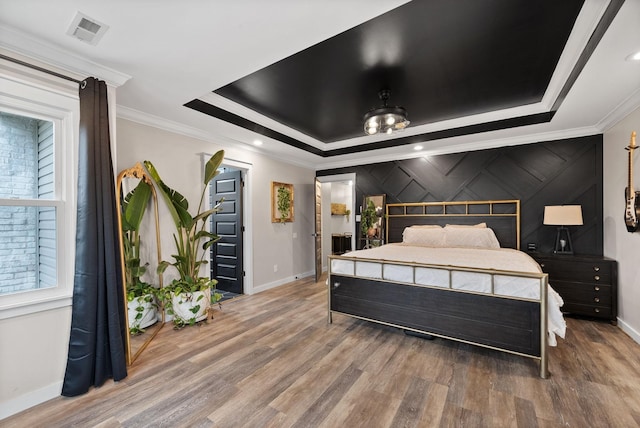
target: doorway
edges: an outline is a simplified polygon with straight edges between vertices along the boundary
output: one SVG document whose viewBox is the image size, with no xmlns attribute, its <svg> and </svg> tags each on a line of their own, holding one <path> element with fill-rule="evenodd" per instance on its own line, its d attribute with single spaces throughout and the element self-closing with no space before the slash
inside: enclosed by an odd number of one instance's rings
<svg viewBox="0 0 640 428">
<path fill-rule="evenodd" d="M 332 252 L 332 244 L 338 242 L 344 243 L 346 239 L 349 243 L 348 248 L 355 248 L 356 230 L 356 198 L 355 193 L 356 173 L 316 177 L 316 224 L 315 228 L 316 244 L 316 278 L 328 269 L 327 263 L 328 257 Z M 349 211 L 348 213 L 342 212 L 342 208 L 336 205 L 345 205 L 344 209 Z M 334 204 L 334 209 L 332 215 L 332 204 Z M 344 250 L 342 246 L 340 252 Z"/>
<path fill-rule="evenodd" d="M 217 290 L 222 293 L 225 300 L 239 294 L 253 294 L 253 274 L 252 269 L 253 261 L 252 232 L 249 220 L 252 214 L 251 194 L 252 164 L 246 162 L 225 158 L 220 168 L 220 172 L 210 184 L 209 190 L 206 194 L 206 205 L 212 207 L 224 196 L 223 212 L 211 216 L 209 230 L 221 236 L 220 240 L 209 249 L 209 269 L 210 277 L 218 281 Z M 203 153 L 203 172 L 206 161 L 210 155 Z"/>
<path fill-rule="evenodd" d="M 242 196 L 243 184 L 240 170 L 230 170 L 226 167 L 224 172 L 215 177 L 210 188 L 210 206 L 213 207 L 219 204 L 220 210 L 212 215 L 210 230 L 221 238 L 210 249 L 210 276 L 218 281 L 217 290 L 238 295 L 244 293 L 243 244 L 243 234 L 244 228 L 242 212 Z"/>
</svg>

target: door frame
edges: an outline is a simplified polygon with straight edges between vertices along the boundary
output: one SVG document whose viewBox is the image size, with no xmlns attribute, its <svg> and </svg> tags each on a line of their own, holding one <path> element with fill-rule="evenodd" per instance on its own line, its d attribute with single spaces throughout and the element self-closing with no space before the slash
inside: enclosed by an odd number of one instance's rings
<svg viewBox="0 0 640 428">
<path fill-rule="evenodd" d="M 243 244 L 243 267 L 244 271 L 243 288 L 244 294 L 253 294 L 253 244 L 252 227 L 246 227 L 251 224 L 250 221 L 252 217 L 252 183 L 252 171 L 253 165 L 250 163 L 225 157 L 222 162 L 221 167 L 229 167 L 241 171 L 241 178 L 244 185 L 242 192 L 242 219 L 245 229 L 242 234 Z M 204 170 L 206 162 L 211 156 L 211 154 L 205 153 L 201 153 L 202 166 L 201 170 L 204 178 Z M 205 202 L 206 206 L 210 206 L 209 190 L 205 196 Z M 210 252 L 207 252 L 207 259 L 211 264 Z"/>
<path fill-rule="evenodd" d="M 353 183 L 352 188 L 352 202 L 351 213 L 354 225 L 358 218 L 360 213 L 356 211 L 357 202 L 356 199 L 356 173 L 346 173 L 344 174 L 338 174 L 323 176 L 315 176 L 316 180 L 323 184 L 326 183 L 350 181 Z M 351 248 L 355 249 L 356 237 L 355 232 L 352 236 L 352 244 Z M 321 203 L 321 207 L 331 203 L 331 201 L 326 201 L 322 197 Z M 324 236 L 323 232 L 315 230 L 314 233 L 320 233 Z M 321 229 L 324 226 L 321 215 Z M 323 259 L 323 273 L 326 267 Z"/>
</svg>

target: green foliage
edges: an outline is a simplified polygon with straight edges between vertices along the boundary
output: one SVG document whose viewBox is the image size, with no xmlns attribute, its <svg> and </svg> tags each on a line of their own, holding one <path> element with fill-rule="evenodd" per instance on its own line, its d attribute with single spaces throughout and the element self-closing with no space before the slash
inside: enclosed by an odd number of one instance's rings
<svg viewBox="0 0 640 428">
<path fill-rule="evenodd" d="M 366 237 L 368 230 L 376 224 L 377 220 L 376 210 L 373 201 L 369 199 L 365 208 L 361 214 L 361 231 L 363 236 Z"/>
<path fill-rule="evenodd" d="M 195 303 L 200 302 L 204 299 L 204 295 L 199 295 L 196 299 L 193 305 L 189 310 L 193 315 L 192 317 L 182 318 L 176 314 L 173 308 L 173 301 L 172 299 L 175 295 L 178 304 L 182 304 L 186 302 L 192 301 L 195 295 L 193 292 L 185 291 L 182 287 L 178 285 L 172 291 L 166 290 L 162 293 L 162 298 L 166 303 L 166 307 L 168 314 L 173 315 L 174 328 L 179 329 L 196 323 L 197 315 L 201 308 L 201 305 Z M 206 278 L 202 278 L 203 282 L 208 281 L 212 284 L 211 289 L 211 294 L 210 303 L 213 304 L 217 303 L 221 307 L 219 302 L 223 295 L 215 291 L 216 280 L 209 280 Z M 207 302 L 201 302 L 204 304 Z"/>
<path fill-rule="evenodd" d="M 163 289 L 160 295 L 161 300 L 165 302 L 168 313 L 174 315 L 171 305 L 171 294 L 192 293 L 210 288 L 214 297 L 217 280 L 200 276 L 200 268 L 207 263 L 206 252 L 221 237 L 207 230 L 208 220 L 211 215 L 220 211 L 221 200 L 213 209 L 202 209 L 208 183 L 218 175 L 220 166 L 224 157 L 224 151 L 220 150 L 206 162 L 202 191 L 196 214 L 192 216 L 189 211 L 189 204 L 186 198 L 178 192 L 172 189 L 163 182 L 157 170 L 150 161 L 144 161 L 144 164 L 166 203 L 177 230 L 173 235 L 177 253 L 172 255 L 173 261 L 160 261 L 158 268 L 158 273 L 162 273 L 170 266 L 176 269 L 179 276 Z M 179 327 L 186 323 L 191 324 L 195 323 L 195 318 L 188 320 L 178 320 L 174 317 L 174 324 Z"/>
<path fill-rule="evenodd" d="M 141 321 L 144 316 L 145 306 L 142 306 L 146 303 L 151 303 L 151 306 L 156 309 L 158 308 L 156 294 L 157 289 L 153 287 L 149 286 L 150 287 L 144 295 L 139 297 L 132 297 L 132 293 L 127 293 L 127 298 L 128 302 L 136 302 L 137 304 L 134 309 L 136 314 L 133 320 L 130 319 L 129 321 L 132 325 L 129 329 L 131 335 L 135 335 L 140 334 L 145 332 L 145 329 L 141 328 L 140 325 Z"/>
<path fill-rule="evenodd" d="M 143 217 L 152 194 L 150 185 L 142 179 L 137 186 L 121 199 L 120 207 L 121 211 L 124 258 L 125 262 L 125 281 L 128 301 L 132 301 L 134 297 L 139 297 L 148 294 L 153 288 L 151 285 L 141 281 L 141 276 L 145 274 L 148 263 L 142 264 L 140 257 L 140 238 L 139 231 Z"/>
<path fill-rule="evenodd" d="M 291 192 L 289 188 L 285 187 L 279 187 L 277 191 L 277 208 L 280 214 L 280 221 L 285 222 L 287 218 L 288 218 L 290 214 L 291 202 Z"/>
<path fill-rule="evenodd" d="M 141 239 L 139 231 L 143 217 L 150 200 L 152 193 L 150 184 L 141 179 L 137 186 L 122 198 L 120 203 L 122 226 L 123 250 L 125 274 L 126 296 L 128 302 L 138 301 L 135 320 L 131 320 L 134 326 L 130 327 L 130 333 L 135 335 L 145 331 L 137 326 L 142 318 L 144 309 L 139 298 L 144 302 L 151 302 L 155 304 L 155 293 L 157 289 L 150 284 L 141 280 L 147 269 L 148 263 L 141 263 L 140 253 Z"/>
</svg>

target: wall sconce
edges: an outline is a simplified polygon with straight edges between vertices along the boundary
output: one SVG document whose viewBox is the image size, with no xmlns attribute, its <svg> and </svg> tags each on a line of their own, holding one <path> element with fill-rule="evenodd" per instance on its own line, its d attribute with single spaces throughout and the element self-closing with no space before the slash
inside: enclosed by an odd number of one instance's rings
<svg viewBox="0 0 640 428">
<path fill-rule="evenodd" d="M 558 226 L 554 250 L 554 254 L 573 254 L 573 249 L 569 231 L 566 226 L 583 225 L 583 221 L 581 205 L 562 205 L 558 206 L 545 206 L 543 225 L 554 225 Z"/>
</svg>

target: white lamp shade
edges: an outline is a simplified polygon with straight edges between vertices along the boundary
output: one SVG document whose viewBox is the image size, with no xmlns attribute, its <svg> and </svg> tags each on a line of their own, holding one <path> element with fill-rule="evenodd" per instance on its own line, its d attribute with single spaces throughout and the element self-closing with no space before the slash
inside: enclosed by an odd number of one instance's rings
<svg viewBox="0 0 640 428">
<path fill-rule="evenodd" d="M 544 217 L 543 224 L 548 225 L 566 226 L 579 225 L 583 225 L 583 221 L 581 205 L 562 205 L 558 206 L 545 206 Z"/>
</svg>

